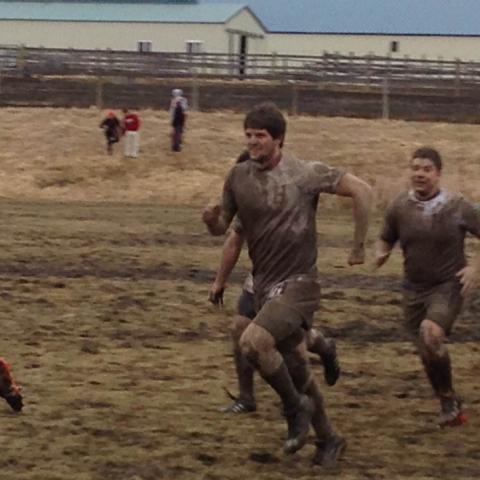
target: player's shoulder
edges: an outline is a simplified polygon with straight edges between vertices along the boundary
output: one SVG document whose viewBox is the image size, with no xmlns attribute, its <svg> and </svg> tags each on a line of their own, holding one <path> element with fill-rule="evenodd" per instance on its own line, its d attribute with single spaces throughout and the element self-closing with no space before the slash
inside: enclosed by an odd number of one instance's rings
<svg viewBox="0 0 480 480">
<path fill-rule="evenodd" d="M 407 190 L 398 193 L 391 199 L 388 205 L 388 211 L 396 211 L 404 208 L 408 208 L 411 203 L 412 199 L 411 192 Z"/>
<path fill-rule="evenodd" d="M 229 171 L 228 176 L 229 180 L 234 182 L 239 179 L 243 178 L 247 175 L 251 168 L 251 159 L 247 159 L 241 162 L 237 162 L 232 165 Z"/>
<path fill-rule="evenodd" d="M 291 153 L 287 153 L 282 155 L 282 162 L 289 170 L 294 171 L 299 173 L 310 174 L 314 174 L 315 172 L 322 171 L 330 167 L 324 163 L 320 161 L 310 161 L 301 159 L 295 155 Z"/>
<path fill-rule="evenodd" d="M 463 209 L 469 209 L 474 208 L 472 209 L 479 208 L 475 204 L 465 197 L 462 193 L 458 192 L 444 191 L 446 198 L 446 204 L 454 208 Z"/>
</svg>

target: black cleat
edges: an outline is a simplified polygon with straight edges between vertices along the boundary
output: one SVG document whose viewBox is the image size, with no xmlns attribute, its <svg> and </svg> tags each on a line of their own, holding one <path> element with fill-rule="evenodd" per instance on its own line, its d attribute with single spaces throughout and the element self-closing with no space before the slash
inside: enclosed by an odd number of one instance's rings
<svg viewBox="0 0 480 480">
<path fill-rule="evenodd" d="M 346 450 L 347 444 L 346 439 L 335 434 L 326 440 L 316 442 L 316 451 L 312 460 L 314 465 L 322 465 L 323 467 L 331 469 L 336 467 L 338 461 Z"/>
<path fill-rule="evenodd" d="M 15 383 L 11 373 L 11 368 L 4 358 L 0 358 L 0 397 L 3 397 L 14 411 L 19 412 L 23 407 L 23 401 L 21 393 L 21 387 Z"/>
<path fill-rule="evenodd" d="M 226 413 L 232 413 L 236 414 L 251 413 L 256 411 L 256 404 L 254 399 L 244 399 L 236 396 L 231 393 L 228 389 L 224 387 L 226 394 L 233 400 L 232 404 L 226 407 L 220 409 L 221 412 Z"/>
<path fill-rule="evenodd" d="M 335 385 L 340 375 L 340 367 L 336 350 L 336 345 L 334 339 L 329 339 L 328 343 L 329 345 L 329 351 L 326 353 L 322 353 L 321 357 L 324 367 L 324 375 L 325 381 L 327 385 L 331 386 Z"/>
<path fill-rule="evenodd" d="M 220 410 L 224 413 L 242 414 L 247 413 L 251 413 L 256 411 L 256 406 L 255 402 L 237 398 L 232 404 Z"/>
<path fill-rule="evenodd" d="M 300 404 L 296 411 L 291 413 L 284 413 L 287 420 L 288 428 L 288 437 L 284 444 L 284 452 L 287 454 L 292 454 L 301 449 L 306 444 L 310 422 L 314 412 L 314 407 L 312 402 L 309 397 L 305 395 L 301 395 Z"/>
<path fill-rule="evenodd" d="M 20 412 L 22 410 L 23 406 L 23 402 L 22 395 L 18 393 L 13 393 L 9 394 L 4 397 L 7 402 L 12 409 L 16 412 Z"/>
</svg>

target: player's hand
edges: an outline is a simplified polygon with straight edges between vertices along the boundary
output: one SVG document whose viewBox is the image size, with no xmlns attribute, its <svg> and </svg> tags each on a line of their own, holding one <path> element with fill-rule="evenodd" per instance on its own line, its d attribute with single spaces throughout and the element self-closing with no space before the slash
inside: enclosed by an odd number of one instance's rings
<svg viewBox="0 0 480 480">
<path fill-rule="evenodd" d="M 221 208 L 218 204 L 214 206 L 207 206 L 204 211 L 202 215 L 202 219 L 204 223 L 208 226 L 215 226 L 218 222 L 221 212 Z"/>
<path fill-rule="evenodd" d="M 470 266 L 467 266 L 462 269 L 456 273 L 456 277 L 459 278 L 459 281 L 462 286 L 461 293 L 462 297 L 467 297 L 475 286 L 477 282 L 478 278 L 478 273 L 474 267 Z"/>
<path fill-rule="evenodd" d="M 374 259 L 373 266 L 373 270 L 377 270 L 379 268 L 384 264 L 385 264 L 388 259 L 390 255 L 390 252 L 377 252 Z"/>
<path fill-rule="evenodd" d="M 348 258 L 348 263 L 350 266 L 362 264 L 365 262 L 365 250 L 364 246 L 356 246 L 358 247 L 353 247 Z"/>
<path fill-rule="evenodd" d="M 209 300 L 212 304 L 221 308 L 223 307 L 223 297 L 225 288 L 222 286 L 218 285 L 214 283 L 209 293 L 209 297 L 208 298 Z"/>
</svg>

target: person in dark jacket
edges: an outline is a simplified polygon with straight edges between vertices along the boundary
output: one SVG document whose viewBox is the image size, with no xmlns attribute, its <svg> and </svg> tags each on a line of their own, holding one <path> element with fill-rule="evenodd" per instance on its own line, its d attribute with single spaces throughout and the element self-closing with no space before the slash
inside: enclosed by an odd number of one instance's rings
<svg viewBox="0 0 480 480">
<path fill-rule="evenodd" d="M 119 142 L 120 134 L 121 129 L 119 120 L 113 111 L 109 111 L 106 116 L 101 123 L 100 126 L 104 131 L 107 143 L 107 153 L 111 155 L 113 152 L 113 144 Z"/>
<path fill-rule="evenodd" d="M 171 145 L 172 151 L 180 152 L 183 141 L 183 136 L 186 120 L 186 116 L 188 108 L 188 104 L 187 100 L 183 95 L 183 91 L 180 89 L 174 89 L 172 92 L 172 98 L 169 110 L 172 129 L 171 138 Z"/>
</svg>

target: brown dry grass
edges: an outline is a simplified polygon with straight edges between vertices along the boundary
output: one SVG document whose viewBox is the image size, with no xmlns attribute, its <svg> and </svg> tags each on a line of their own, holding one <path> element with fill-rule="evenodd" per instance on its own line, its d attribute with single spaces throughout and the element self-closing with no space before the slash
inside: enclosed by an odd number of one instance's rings
<svg viewBox="0 0 480 480">
<path fill-rule="evenodd" d="M 0 143 L 0 192 L 5 197 L 64 201 L 87 200 L 139 202 L 150 201 L 174 205 L 202 205 L 220 191 L 223 178 L 235 157 L 243 148 L 242 115 L 225 112 L 210 114 L 191 113 L 189 121 L 185 150 L 177 155 L 169 151 L 167 112 L 141 111 L 143 123 L 141 134 L 141 157 L 136 161 L 123 159 L 120 145 L 112 158 L 104 154 L 103 136 L 98 126 L 102 113 L 95 109 L 6 109 L 2 110 L 3 127 Z M 480 154 L 477 148 L 480 126 L 333 118 L 293 117 L 289 119 L 286 149 L 307 160 L 319 160 L 342 167 L 365 178 L 374 186 L 378 205 L 382 205 L 396 192 L 404 187 L 407 161 L 414 148 L 424 144 L 437 146 L 446 160 L 445 184 L 478 201 L 480 197 L 477 180 L 480 175 Z"/>
<path fill-rule="evenodd" d="M 335 426 L 349 440 L 348 452 L 337 473 L 311 467 L 312 442 L 296 455 L 285 459 L 280 450 L 285 429 L 276 399 L 261 381 L 257 381 L 258 414 L 238 419 L 220 414 L 217 409 L 226 401 L 222 386 L 236 389 L 227 326 L 249 261 L 244 255 L 226 296 L 226 312 L 218 312 L 205 301 L 223 239 L 209 238 L 199 220 L 200 207 L 219 192 L 223 177 L 242 145 L 241 116 L 225 113 L 192 115 L 185 150 L 176 156 L 168 152 L 167 119 L 165 112 L 143 112 L 142 153 L 138 160 L 123 160 L 119 148 L 112 158 L 104 154 L 97 110 L 4 109 L 0 151 L 1 224 L 0 249 L 0 354 L 10 359 L 25 395 L 25 410 L 17 416 L 0 402 L 1 478 L 17 480 L 241 480 L 248 478 L 271 480 L 327 478 L 359 479 L 477 479 L 480 475 L 480 388 L 478 384 L 480 298 L 474 298 L 458 324 L 451 348 L 457 386 L 469 403 L 470 425 L 461 429 L 439 431 L 433 426 L 437 408 L 410 342 L 401 327 L 398 287 L 401 258 L 397 251 L 383 271 L 373 276 L 367 265 L 351 270 L 345 264 L 351 230 L 348 203 L 329 202 L 332 208 L 322 212 L 319 265 L 325 277 L 324 302 L 316 323 L 336 338 L 344 372 L 338 385 L 324 390 L 328 409 Z M 403 185 L 406 160 L 413 147 L 425 143 L 438 146 L 447 160 L 445 182 L 479 201 L 478 180 L 477 126 L 330 119 L 290 118 L 288 145 L 301 156 L 346 167 L 373 182 L 379 208 Z M 378 230 L 378 217 L 373 224 L 372 235 Z M 321 378 L 321 366 L 315 363 L 314 369 Z"/>
</svg>

